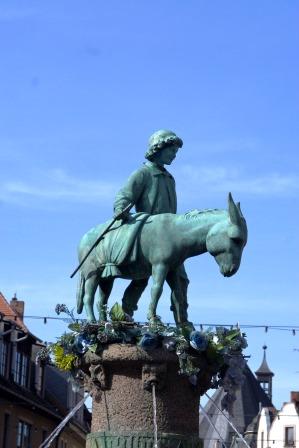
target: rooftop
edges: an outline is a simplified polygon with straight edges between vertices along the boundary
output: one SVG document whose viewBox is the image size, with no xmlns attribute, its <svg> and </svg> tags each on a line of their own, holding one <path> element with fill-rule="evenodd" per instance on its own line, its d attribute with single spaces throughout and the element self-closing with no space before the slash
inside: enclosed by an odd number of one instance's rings
<svg viewBox="0 0 299 448">
<path fill-rule="evenodd" d="M 5 320 L 8 320 L 13 322 L 25 332 L 29 332 L 28 328 L 26 326 L 23 321 L 13 309 L 5 298 L 3 294 L 0 291 L 0 313 Z M 16 298 L 12 299 L 16 301 Z"/>
<path fill-rule="evenodd" d="M 255 373 L 258 376 L 274 376 L 274 374 L 270 369 L 267 363 L 266 358 L 266 353 L 267 347 L 265 344 L 263 347 L 264 351 L 263 360 L 259 368 Z"/>
</svg>

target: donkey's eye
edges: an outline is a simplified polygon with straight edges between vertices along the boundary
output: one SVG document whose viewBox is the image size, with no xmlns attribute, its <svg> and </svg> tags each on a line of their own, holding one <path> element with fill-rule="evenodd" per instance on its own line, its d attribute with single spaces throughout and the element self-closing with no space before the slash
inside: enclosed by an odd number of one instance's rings
<svg viewBox="0 0 299 448">
<path fill-rule="evenodd" d="M 233 241 L 237 244 L 239 245 L 243 244 L 243 239 L 239 237 L 235 237 L 234 239 L 233 237 Z"/>
</svg>

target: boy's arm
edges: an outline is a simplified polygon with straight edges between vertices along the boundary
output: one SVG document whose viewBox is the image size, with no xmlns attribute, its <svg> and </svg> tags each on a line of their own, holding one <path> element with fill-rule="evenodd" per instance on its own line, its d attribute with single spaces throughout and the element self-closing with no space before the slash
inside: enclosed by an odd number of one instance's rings
<svg viewBox="0 0 299 448">
<path fill-rule="evenodd" d="M 116 198 L 114 204 L 114 217 L 123 211 L 127 205 L 131 203 L 135 205 L 141 195 L 144 188 L 145 176 L 144 170 L 142 168 L 132 173 L 124 187 L 117 193 Z M 122 217 L 125 220 L 129 215 L 129 211 L 126 211 Z"/>
</svg>

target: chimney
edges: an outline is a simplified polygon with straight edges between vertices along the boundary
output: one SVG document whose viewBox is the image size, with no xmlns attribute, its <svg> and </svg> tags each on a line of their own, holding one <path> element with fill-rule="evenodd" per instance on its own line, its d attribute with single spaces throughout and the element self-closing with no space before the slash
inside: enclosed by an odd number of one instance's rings
<svg viewBox="0 0 299 448">
<path fill-rule="evenodd" d="M 12 309 L 23 322 L 24 310 L 24 301 L 19 301 L 16 296 L 16 293 L 13 298 L 12 298 L 10 302 L 10 306 Z"/>
<path fill-rule="evenodd" d="M 296 405 L 297 406 L 299 406 L 299 392 L 297 391 L 291 391 L 290 401 Z"/>
</svg>

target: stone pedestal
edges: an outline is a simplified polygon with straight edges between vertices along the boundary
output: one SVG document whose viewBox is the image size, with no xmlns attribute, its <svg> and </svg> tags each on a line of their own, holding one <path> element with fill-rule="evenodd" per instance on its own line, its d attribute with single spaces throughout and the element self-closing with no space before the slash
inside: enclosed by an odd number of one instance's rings
<svg viewBox="0 0 299 448">
<path fill-rule="evenodd" d="M 197 448 L 202 446 L 198 437 L 199 403 L 199 395 L 208 388 L 204 385 L 195 387 L 191 385 L 188 379 L 178 374 L 179 368 L 177 356 L 162 348 L 147 352 L 134 345 L 122 344 L 112 344 L 99 356 L 90 354 L 85 356 L 83 369 L 90 379 L 90 386 L 94 391 L 94 395 L 92 415 L 92 431 L 87 440 L 87 448 L 150 448 L 154 446 L 154 428 L 152 384 L 155 384 L 156 396 L 157 422 L 159 447 L 176 448 Z"/>
</svg>

